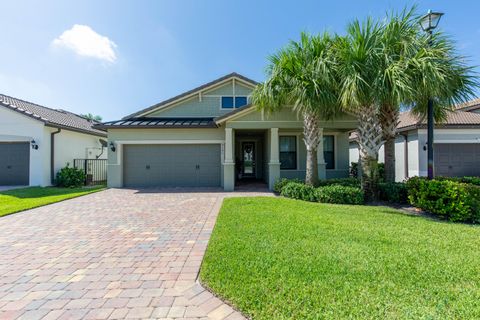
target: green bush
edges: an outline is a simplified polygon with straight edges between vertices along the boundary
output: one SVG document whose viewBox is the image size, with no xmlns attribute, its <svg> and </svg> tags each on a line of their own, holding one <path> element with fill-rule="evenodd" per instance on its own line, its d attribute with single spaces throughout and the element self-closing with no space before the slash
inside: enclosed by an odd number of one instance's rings
<svg viewBox="0 0 480 320">
<path fill-rule="evenodd" d="M 297 182 L 289 182 L 285 185 L 284 185 L 281 191 L 281 195 L 285 197 L 301 200 L 315 202 L 317 201 L 317 195 L 316 188 L 312 186 Z"/>
<path fill-rule="evenodd" d="M 319 182 L 319 187 L 334 185 L 346 186 L 351 187 L 360 187 L 361 185 L 360 180 L 356 178 L 351 177 L 349 178 L 337 178 L 333 179 L 321 180 Z"/>
<path fill-rule="evenodd" d="M 408 197 L 410 204 L 420 208 L 447 220 L 458 222 L 480 222 L 480 187 L 472 184 L 463 183 L 444 179 L 438 180 L 428 180 L 424 178 L 415 177 L 407 180 Z"/>
<path fill-rule="evenodd" d="M 326 203 L 345 204 L 364 204 L 364 196 L 363 192 L 360 188 L 356 187 L 337 185 L 330 185 L 326 186 L 317 188 L 317 195 L 316 197 L 318 202 Z"/>
<path fill-rule="evenodd" d="M 282 178 L 275 181 L 273 189 L 276 193 L 281 193 L 282 190 L 284 186 L 290 182 L 301 183 L 303 183 L 303 181 L 299 179 L 292 179 Z"/>
<path fill-rule="evenodd" d="M 392 203 L 404 204 L 408 202 L 408 196 L 407 185 L 402 182 L 395 182 L 393 183 L 383 182 L 379 184 L 379 196 L 380 200 L 385 201 Z"/>
<path fill-rule="evenodd" d="M 445 180 L 463 183 L 471 184 L 475 185 L 480 186 L 480 177 L 468 176 L 464 176 L 466 177 L 435 177 L 435 180 L 445 181 Z"/>
<path fill-rule="evenodd" d="M 56 185 L 60 187 L 71 187 L 71 188 L 83 186 L 85 181 L 85 176 L 84 171 L 76 168 L 70 167 L 67 162 L 67 166 L 63 168 L 57 173 L 56 178 Z"/>
</svg>

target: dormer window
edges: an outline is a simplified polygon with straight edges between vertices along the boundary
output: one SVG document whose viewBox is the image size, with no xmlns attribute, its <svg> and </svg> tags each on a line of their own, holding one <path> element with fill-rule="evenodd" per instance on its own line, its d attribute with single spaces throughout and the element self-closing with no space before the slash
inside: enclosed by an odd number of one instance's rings
<svg viewBox="0 0 480 320">
<path fill-rule="evenodd" d="M 230 96 L 222 96 L 221 99 L 221 108 L 224 109 L 228 109 L 239 108 L 248 104 L 248 100 L 246 96 L 234 96 L 236 97 Z"/>
</svg>

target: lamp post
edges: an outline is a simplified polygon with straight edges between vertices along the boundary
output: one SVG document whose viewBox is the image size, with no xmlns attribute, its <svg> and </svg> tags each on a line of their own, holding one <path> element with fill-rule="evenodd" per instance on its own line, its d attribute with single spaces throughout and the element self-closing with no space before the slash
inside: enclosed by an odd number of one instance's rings
<svg viewBox="0 0 480 320">
<path fill-rule="evenodd" d="M 428 100 L 428 109 L 427 128 L 428 126 L 427 135 L 427 156 L 428 162 L 427 166 L 428 174 L 428 179 L 433 179 L 434 175 L 434 152 L 433 148 L 434 136 L 434 112 L 433 99 L 430 97 Z M 438 12 L 433 12 L 429 9 L 428 13 L 421 17 L 419 21 L 422 29 L 428 33 L 429 41 L 429 45 L 431 45 L 431 39 L 433 30 L 437 27 L 440 20 L 444 13 Z"/>
</svg>

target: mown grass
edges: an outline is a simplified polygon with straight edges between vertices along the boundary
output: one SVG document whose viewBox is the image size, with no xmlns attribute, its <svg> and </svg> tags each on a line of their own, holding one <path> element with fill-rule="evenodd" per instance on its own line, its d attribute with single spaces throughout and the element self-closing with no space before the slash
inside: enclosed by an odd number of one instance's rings
<svg viewBox="0 0 480 320">
<path fill-rule="evenodd" d="M 229 301 L 245 314 L 255 319 L 443 319 L 451 318 L 480 319 L 480 227 L 436 221 L 421 217 L 409 216 L 392 209 L 381 207 L 318 204 L 281 198 L 231 198 L 224 201 L 201 268 L 201 281 L 221 297 Z"/>
<path fill-rule="evenodd" d="M 31 187 L 9 190 L 0 192 L 0 217 L 17 212 L 45 205 L 64 200 L 80 196 L 99 191 L 105 189 L 102 185 L 101 187 L 75 188 L 40 187 Z"/>
</svg>

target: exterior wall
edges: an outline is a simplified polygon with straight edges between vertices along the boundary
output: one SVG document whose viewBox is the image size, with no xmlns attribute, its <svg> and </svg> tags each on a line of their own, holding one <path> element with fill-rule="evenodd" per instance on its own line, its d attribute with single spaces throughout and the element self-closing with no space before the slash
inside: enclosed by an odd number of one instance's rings
<svg viewBox="0 0 480 320">
<path fill-rule="evenodd" d="M 29 186 L 44 186 L 50 184 L 49 168 L 50 150 L 50 143 L 49 136 L 42 122 L 35 120 L 11 110 L 1 107 L 0 108 L 0 141 L 6 141 L 10 142 L 19 141 L 27 141 L 29 142 L 33 140 L 38 144 L 39 148 L 36 150 L 30 148 L 29 171 Z"/>
<path fill-rule="evenodd" d="M 102 137 L 86 134 L 76 132 L 62 129 L 62 131 L 54 136 L 55 144 L 54 169 L 55 173 L 68 164 L 73 167 L 73 159 L 96 159 L 95 155 L 99 155 L 102 151 L 99 139 L 107 139 Z M 100 158 L 101 159 L 106 159 L 107 155 L 106 148 Z M 48 128 L 50 132 L 55 132 L 57 128 Z"/>
<path fill-rule="evenodd" d="M 123 187 L 123 154 L 122 149 L 124 144 L 133 144 L 137 143 L 146 144 L 154 144 L 169 143 L 173 144 L 180 143 L 217 143 L 224 144 L 225 136 L 225 132 L 224 128 L 219 128 L 215 129 L 109 129 L 108 134 L 109 145 L 112 141 L 116 148 L 115 153 L 108 147 L 108 163 L 107 167 L 108 187 Z M 223 172 L 220 180 L 223 181 Z M 223 146 L 222 153 L 223 155 Z"/>
<path fill-rule="evenodd" d="M 221 109 L 221 96 L 249 96 L 252 90 L 252 89 L 239 83 L 236 81 L 234 86 L 232 81 L 211 90 L 203 92 L 177 104 L 175 104 L 162 110 L 159 110 L 148 115 L 151 117 L 217 117 L 232 111 L 234 109 Z"/>
</svg>

